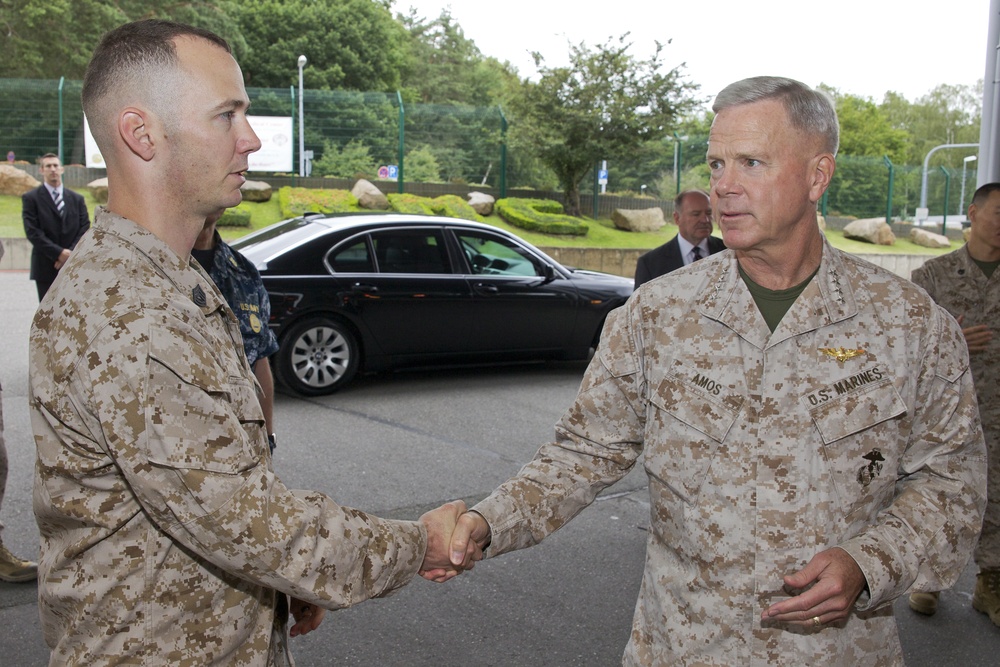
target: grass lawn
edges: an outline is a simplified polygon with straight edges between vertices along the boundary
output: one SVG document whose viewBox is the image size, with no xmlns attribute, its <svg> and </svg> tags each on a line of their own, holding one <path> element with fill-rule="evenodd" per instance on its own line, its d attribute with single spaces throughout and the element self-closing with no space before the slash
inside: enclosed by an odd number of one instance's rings
<svg viewBox="0 0 1000 667">
<path fill-rule="evenodd" d="M 578 237 L 534 233 L 512 226 L 495 214 L 486 219 L 489 224 L 508 230 L 536 246 L 549 247 L 572 247 L 638 249 L 647 249 L 655 247 L 671 239 L 677 232 L 677 227 L 670 222 L 657 232 L 635 233 L 616 229 L 609 219 L 594 221 L 588 219 L 589 231 L 585 237 Z M 893 246 L 881 246 L 845 239 L 840 231 L 828 230 L 827 236 L 833 246 L 845 251 L 856 254 L 884 253 L 891 254 L 939 255 L 951 249 L 936 250 L 915 245 L 906 238 L 898 238 Z M 280 220 L 281 216 L 276 197 L 267 202 L 245 204 L 252 209 L 250 228 L 219 228 L 224 240 L 231 241 Z M 21 197 L 9 196 L 0 196 L 0 238 L 24 238 L 24 232 L 21 217 Z M 92 220 L 95 203 L 86 187 L 77 191 L 84 195 Z M 953 241 L 951 250 L 959 247 L 960 243 Z"/>
</svg>

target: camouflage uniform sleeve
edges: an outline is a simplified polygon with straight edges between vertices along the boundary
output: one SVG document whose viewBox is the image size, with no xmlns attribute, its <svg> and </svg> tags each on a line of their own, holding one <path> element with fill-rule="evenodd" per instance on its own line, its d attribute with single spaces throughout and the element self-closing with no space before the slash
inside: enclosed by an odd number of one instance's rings
<svg viewBox="0 0 1000 667">
<path fill-rule="evenodd" d="M 626 475 L 641 455 L 645 412 L 640 400 L 641 379 L 637 340 L 638 335 L 626 305 L 611 312 L 603 332 L 599 349 L 590 363 L 575 401 L 556 426 L 556 441 L 541 447 L 533 460 L 523 467 L 517 475 L 503 484 L 489 497 L 474 507 L 490 524 L 492 537 L 488 555 L 493 556 L 534 545 L 566 523 L 591 503 L 599 492 Z"/>
<path fill-rule="evenodd" d="M 941 307 L 933 306 L 918 379 L 910 441 L 907 445 L 893 501 L 868 531 L 841 545 L 856 560 L 866 576 L 870 597 L 858 598 L 857 607 L 862 611 L 886 604 L 910 589 L 929 591 L 945 590 L 953 585 L 963 570 L 980 530 L 986 499 L 986 452 L 965 344 L 957 324 Z"/>
<path fill-rule="evenodd" d="M 926 264 L 919 267 L 911 272 L 911 281 L 921 287 L 933 297 L 935 292 L 934 287 L 933 275 L 929 267 Z"/>
<path fill-rule="evenodd" d="M 269 470 L 262 416 L 251 378 L 215 359 L 215 354 L 228 358 L 198 332 L 182 323 L 141 321 L 109 327 L 92 343 L 89 354 L 76 370 L 77 391 L 90 395 L 97 410 L 106 452 L 119 467 L 143 512 L 155 525 L 197 556 L 245 580 L 284 592 L 326 608 L 345 607 L 369 598 L 384 595 L 406 584 L 419 569 L 426 546 L 426 532 L 419 522 L 385 520 L 336 503 L 321 493 L 290 491 Z"/>
</svg>

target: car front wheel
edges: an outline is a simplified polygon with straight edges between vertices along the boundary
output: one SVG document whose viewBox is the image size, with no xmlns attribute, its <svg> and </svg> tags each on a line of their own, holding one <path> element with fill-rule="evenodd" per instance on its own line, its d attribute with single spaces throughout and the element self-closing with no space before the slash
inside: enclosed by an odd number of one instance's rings
<svg viewBox="0 0 1000 667">
<path fill-rule="evenodd" d="M 345 324 L 333 319 L 322 317 L 308 319 L 293 326 L 283 338 L 278 354 L 278 376 L 282 383 L 297 393 L 313 396 L 332 393 L 348 383 L 356 373 L 359 363 L 359 349 L 356 338 L 352 332 Z"/>
</svg>

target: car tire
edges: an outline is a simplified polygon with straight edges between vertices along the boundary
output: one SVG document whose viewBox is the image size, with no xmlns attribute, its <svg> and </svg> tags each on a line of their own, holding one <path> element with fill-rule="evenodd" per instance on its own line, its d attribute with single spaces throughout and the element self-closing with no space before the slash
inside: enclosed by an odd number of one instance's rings
<svg viewBox="0 0 1000 667">
<path fill-rule="evenodd" d="M 283 337 L 279 350 L 277 368 L 279 380 L 291 390 L 302 395 L 315 396 L 333 393 L 350 382 L 358 370 L 360 353 L 356 337 L 349 327 L 336 319 L 324 317 L 313 317 L 293 325 Z"/>
</svg>

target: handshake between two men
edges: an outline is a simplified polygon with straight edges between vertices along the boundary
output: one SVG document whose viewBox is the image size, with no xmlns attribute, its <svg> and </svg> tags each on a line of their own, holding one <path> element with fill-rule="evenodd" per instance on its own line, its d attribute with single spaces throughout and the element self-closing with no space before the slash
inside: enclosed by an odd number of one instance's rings
<svg viewBox="0 0 1000 667">
<path fill-rule="evenodd" d="M 473 511 L 468 511 L 464 502 L 460 500 L 445 504 L 421 516 L 420 520 L 427 530 L 427 548 L 419 573 L 424 578 L 432 582 L 442 583 L 474 567 L 476 561 L 483 560 L 483 551 L 490 542 L 490 528 L 485 519 L 479 514 Z"/>
</svg>

